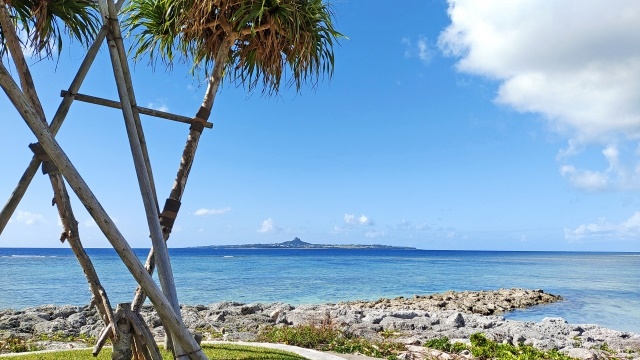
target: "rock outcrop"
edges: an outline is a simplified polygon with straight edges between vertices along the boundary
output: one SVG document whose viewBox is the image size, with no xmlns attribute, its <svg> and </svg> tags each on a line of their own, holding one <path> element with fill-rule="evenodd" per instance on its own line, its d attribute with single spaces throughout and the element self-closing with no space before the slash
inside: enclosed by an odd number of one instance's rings
<svg viewBox="0 0 640 360">
<path fill-rule="evenodd" d="M 225 340 L 254 341 L 261 329 L 270 326 L 291 326 L 314 323 L 331 324 L 348 334 L 378 341 L 383 339 L 382 334 L 396 333 L 398 341 L 414 346 L 423 344 L 427 340 L 445 336 L 454 341 L 467 342 L 472 334 L 481 332 L 491 339 L 501 342 L 530 344 L 541 349 L 555 348 L 578 358 L 600 358 L 605 354 L 602 349 L 615 352 L 622 357 L 640 359 L 640 335 L 607 329 L 597 325 L 585 324 L 568 324 L 563 318 L 546 318 L 539 322 L 525 322 L 508 320 L 497 314 L 519 308 L 545 304 L 560 300 L 558 296 L 547 294 L 540 290 L 502 289 L 497 291 L 463 292 L 452 292 L 408 298 L 382 299 L 375 301 L 359 301 L 330 304 L 293 306 L 285 303 L 249 304 L 230 302 L 181 307 L 184 322 L 191 330 L 203 333 L 205 338 L 222 333 Z M 97 336 L 103 326 L 96 311 L 87 307 L 46 305 L 22 310 L 0 310 L 0 337 L 12 336 L 27 338 L 41 334 L 52 334 Z M 159 339 L 164 336 L 160 319 L 150 306 L 144 306 L 141 312 L 152 332 Z M 62 344 L 49 341 L 40 344 L 48 348 L 79 346 L 84 344 Z"/>
</svg>

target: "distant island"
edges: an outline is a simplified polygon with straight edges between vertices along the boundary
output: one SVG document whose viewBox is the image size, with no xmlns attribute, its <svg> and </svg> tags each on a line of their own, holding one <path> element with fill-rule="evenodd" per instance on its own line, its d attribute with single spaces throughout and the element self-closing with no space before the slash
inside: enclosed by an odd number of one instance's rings
<svg viewBox="0 0 640 360">
<path fill-rule="evenodd" d="M 232 245 L 219 245 L 199 246 L 196 248 L 209 248 L 232 249 L 383 249 L 406 250 L 414 250 L 417 248 L 411 247 L 404 247 L 384 245 L 374 244 L 369 245 L 355 244 L 347 244 L 343 245 L 339 244 L 313 244 L 305 242 L 296 237 L 292 240 L 279 243 L 269 244 L 254 244 Z"/>
</svg>

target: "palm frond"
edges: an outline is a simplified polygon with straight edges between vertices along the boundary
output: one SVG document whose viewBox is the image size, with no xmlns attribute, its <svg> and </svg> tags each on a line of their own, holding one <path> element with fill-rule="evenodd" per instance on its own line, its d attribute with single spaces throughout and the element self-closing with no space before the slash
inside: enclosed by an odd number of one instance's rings
<svg viewBox="0 0 640 360">
<path fill-rule="evenodd" d="M 41 56 L 50 57 L 55 53 L 60 53 L 63 45 L 63 34 L 65 33 L 72 39 L 79 41 L 82 45 L 87 46 L 92 42 L 99 28 L 100 21 L 97 10 L 97 3 L 92 0 L 13 0 L 8 3 L 8 9 L 17 28 L 27 35 L 27 40 L 22 42 L 24 46 L 31 49 L 35 53 Z M 4 45 L 4 34 L 2 38 Z"/>
<path fill-rule="evenodd" d="M 332 20 L 334 15 L 331 6 L 322 0 L 132 0 L 126 11 L 129 15 L 126 23 L 135 38 L 136 58 L 148 53 L 152 62 L 158 56 L 168 65 L 177 58 L 194 63 L 195 67 L 211 68 L 221 47 L 231 46 L 226 65 L 226 77 L 237 84 L 246 86 L 250 90 L 260 87 L 268 94 L 277 93 L 284 78 L 288 86 L 295 86 L 297 91 L 305 84 L 315 85 L 325 75 L 332 77 L 334 66 L 334 56 L 333 47 L 343 35 L 335 29 Z"/>
<path fill-rule="evenodd" d="M 139 61 L 143 56 L 149 56 L 149 61 L 153 66 L 158 58 L 169 67 L 175 59 L 175 52 L 184 53 L 185 42 L 181 41 L 181 27 L 179 23 L 180 15 L 188 4 L 184 1 L 150 0 L 131 0 L 123 10 L 125 17 L 123 24 L 129 34 L 134 34 L 132 45 L 135 60 Z"/>
</svg>

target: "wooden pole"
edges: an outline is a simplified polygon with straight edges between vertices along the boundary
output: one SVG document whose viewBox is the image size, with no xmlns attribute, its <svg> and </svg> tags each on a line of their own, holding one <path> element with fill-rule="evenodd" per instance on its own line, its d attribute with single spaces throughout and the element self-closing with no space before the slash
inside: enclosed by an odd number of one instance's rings
<svg viewBox="0 0 640 360">
<path fill-rule="evenodd" d="M 141 115 L 142 114 L 173 121 L 189 124 L 192 122 L 192 118 L 148 108 L 137 105 L 135 107 Z M 121 109 L 122 107 L 121 103 L 116 101 L 79 93 L 74 95 L 76 101 L 84 102 L 103 106 L 117 109 Z M 213 128 L 213 123 L 208 122 L 203 126 L 210 129 Z M 60 93 L 62 97 L 67 96 L 70 92 L 63 90 Z"/>
<path fill-rule="evenodd" d="M 75 167 L 61 148 L 45 124 L 40 120 L 28 101 L 13 80 L 5 66 L 0 61 L 0 85 L 7 96 L 36 137 L 45 151 L 56 165 L 98 226 L 112 245 L 134 278 L 142 287 L 153 304 L 164 325 L 175 335 L 175 339 L 189 355 L 190 359 L 207 359 L 203 352 L 180 318 L 176 313 L 172 305 L 144 268 L 125 239 L 94 195 Z"/>
<path fill-rule="evenodd" d="M 130 324 L 128 313 L 130 309 L 130 303 L 121 303 L 117 305 L 115 317 L 117 336 L 116 335 L 117 340 L 113 344 L 111 360 L 131 360 L 133 356 L 132 342 L 133 340 L 131 322 Z"/>
<path fill-rule="evenodd" d="M 96 37 L 95 41 L 88 50 L 84 59 L 68 90 L 68 94 L 64 98 L 57 110 L 53 118 L 50 126 L 50 130 L 55 137 L 65 119 L 67 114 L 74 99 L 74 94 L 78 91 L 88 72 L 103 42 L 107 32 L 107 28 L 102 28 Z M 0 213 L 0 235 L 9 221 L 27 190 L 41 163 L 39 159 L 34 156 L 18 183 L 7 202 Z M 119 10 L 125 0 L 120 0 L 116 6 Z"/>
<path fill-rule="evenodd" d="M 107 327 L 113 320 L 112 310 L 105 292 L 101 285 L 94 267 L 81 244 L 77 221 L 72 210 L 71 204 L 63 178 L 55 168 L 43 166 L 43 170 L 47 169 L 60 219 L 64 230 L 61 241 L 68 240 L 69 243 L 81 266 L 89 284 L 90 289 L 100 314 Z M 5 41 L 18 72 L 23 91 L 42 122 L 47 125 L 43 109 L 36 91 L 34 82 L 20 46 L 19 39 L 11 22 L 7 8 L 3 3 L 0 7 L 0 24 L 4 30 Z"/>
<path fill-rule="evenodd" d="M 112 0 L 100 0 L 99 4 L 104 23 L 112 30 L 107 35 L 108 47 L 122 109 L 139 185 L 142 196 L 151 238 L 156 255 L 156 265 L 158 269 L 158 275 L 163 292 L 173 307 L 177 317 L 181 317 L 178 298 L 166 244 L 163 238 L 162 231 L 159 221 L 159 211 L 156 197 L 150 176 L 150 169 L 147 165 L 149 160 L 145 155 L 142 139 L 140 138 L 141 128 L 137 126 L 132 105 L 131 95 L 132 87 L 128 85 L 126 78 L 128 63 L 123 61 L 120 51 L 116 39 L 121 37 L 118 20 L 114 5 Z M 182 358 L 184 353 L 180 346 L 176 343 L 174 352 L 175 358 Z M 166 333 L 172 333 L 169 329 Z"/>
</svg>

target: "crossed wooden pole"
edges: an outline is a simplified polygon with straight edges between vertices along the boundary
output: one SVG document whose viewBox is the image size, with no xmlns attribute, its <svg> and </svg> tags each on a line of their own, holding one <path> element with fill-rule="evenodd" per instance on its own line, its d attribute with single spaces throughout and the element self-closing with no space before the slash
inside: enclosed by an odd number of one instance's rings
<svg viewBox="0 0 640 360">
<path fill-rule="evenodd" d="M 112 0 L 99 0 L 104 25 L 86 56 L 57 111 L 50 126 L 48 127 L 27 68 L 22 91 L 0 62 L 0 82 L 5 93 L 37 138 L 39 143 L 30 145 L 35 155 L 7 203 L 0 213 L 0 234 L 18 205 L 41 163 L 53 165 L 50 176 L 61 218 L 72 224 L 64 225 L 69 241 L 88 278 L 93 295 L 92 302 L 96 303 L 107 326 L 101 338 L 106 338 L 107 334 L 116 339 L 122 333 L 118 326 L 123 318 L 127 318 L 130 311 L 127 307 L 114 315 L 105 293 L 97 280 L 97 276 L 77 236 L 77 223 L 74 218 L 61 174 L 66 180 L 107 238 L 142 289 L 152 302 L 166 329 L 174 341 L 174 354 L 176 358 L 207 359 L 199 345 L 182 321 L 176 290 L 165 241 L 168 236 L 164 235 L 159 220 L 159 208 L 148 155 L 139 115 L 141 111 L 136 102 L 117 16 L 117 8 L 122 5 L 122 0 L 116 6 Z M 149 264 L 144 268 L 124 238 L 67 156 L 54 138 L 62 123 L 105 37 L 107 41 L 120 101 L 106 106 L 122 108 L 139 185 L 142 196 L 152 241 L 156 264 L 162 291 L 150 277 Z M 184 118 L 156 111 L 153 115 L 185 122 Z M 4 2 L 0 0 L 4 12 Z M 204 127 L 212 127 L 209 122 Z M 138 344 L 146 342 L 138 340 Z"/>
</svg>

